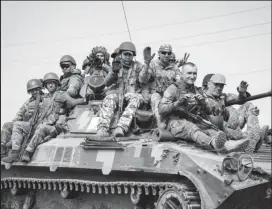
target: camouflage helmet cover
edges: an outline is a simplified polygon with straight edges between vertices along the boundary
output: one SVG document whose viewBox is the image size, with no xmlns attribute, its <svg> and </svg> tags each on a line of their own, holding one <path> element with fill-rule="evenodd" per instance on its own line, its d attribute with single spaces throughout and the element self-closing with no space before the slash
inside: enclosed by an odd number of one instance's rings
<svg viewBox="0 0 272 209">
<path fill-rule="evenodd" d="M 162 44 L 159 49 L 159 51 L 161 51 L 172 52 L 172 48 L 170 44 Z"/>
<path fill-rule="evenodd" d="M 42 83 L 40 79 L 30 79 L 27 83 L 27 92 L 28 92 L 33 89 L 40 88 L 44 87 L 43 86 Z"/>
<path fill-rule="evenodd" d="M 226 77 L 224 75 L 220 74 L 215 74 L 210 78 L 210 82 L 211 81 L 214 83 L 218 83 L 226 85 Z"/>
<path fill-rule="evenodd" d="M 133 54 L 133 56 L 136 56 L 136 49 L 135 45 L 131 42 L 123 42 L 119 47 L 119 52 L 126 51 L 131 51 Z"/>
<path fill-rule="evenodd" d="M 91 54 L 90 55 L 91 57 L 95 57 L 97 55 L 95 54 L 102 53 L 106 59 L 107 55 L 107 49 L 105 47 L 101 46 L 97 46 L 93 48 Z"/>
<path fill-rule="evenodd" d="M 60 60 L 60 65 L 64 62 L 70 62 L 74 65 L 76 65 L 76 61 L 75 60 L 72 56 L 68 55 L 64 55 Z"/>
</svg>

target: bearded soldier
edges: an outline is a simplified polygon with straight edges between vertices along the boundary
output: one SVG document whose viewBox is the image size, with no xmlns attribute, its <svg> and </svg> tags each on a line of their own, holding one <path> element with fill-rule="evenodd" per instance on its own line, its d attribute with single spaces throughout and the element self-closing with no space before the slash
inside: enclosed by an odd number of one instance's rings
<svg viewBox="0 0 272 209">
<path fill-rule="evenodd" d="M 76 69 L 76 62 L 74 58 L 72 56 L 68 55 L 64 55 L 60 60 L 60 66 L 63 72 L 63 74 L 60 79 L 61 85 L 61 90 L 63 91 L 67 91 L 67 92 L 71 97 L 76 98 L 79 96 L 80 90 L 83 84 L 83 78 L 79 69 Z"/>
<path fill-rule="evenodd" d="M 234 107 L 226 107 L 225 104 L 233 100 L 238 99 L 243 99 L 249 97 L 250 95 L 247 91 L 248 84 L 244 80 L 240 84 L 238 88 L 237 86 L 238 95 L 232 94 L 224 94 L 223 91 L 224 87 L 226 84 L 226 79 L 224 75 L 220 74 L 213 74 L 207 84 L 207 89 L 203 91 L 205 96 L 207 105 L 206 112 L 208 115 L 217 116 L 222 116 L 222 126 L 229 139 L 235 140 L 239 140 L 243 138 L 246 138 L 250 140 L 250 145 L 244 150 L 247 152 L 251 152 L 256 151 L 260 148 L 260 144 L 256 146 L 262 140 L 266 137 L 269 127 L 267 126 L 262 127 L 262 130 L 260 127 L 258 118 L 259 112 L 258 108 L 251 103 L 252 102 L 247 102 L 241 105 L 237 111 Z M 240 131 L 244 128 L 245 124 L 247 124 L 247 130 L 244 132 Z"/>
<path fill-rule="evenodd" d="M 97 135 L 103 137 L 109 135 L 110 124 L 115 112 L 118 110 L 121 115 L 118 122 L 117 127 L 114 132 L 114 136 L 124 136 L 128 132 L 134 115 L 143 100 L 143 96 L 141 94 L 141 86 L 140 86 L 143 82 L 143 76 L 141 73 L 143 68 L 148 69 L 148 66 L 152 58 L 151 55 L 145 57 L 145 65 L 142 65 L 141 63 L 133 61 L 133 57 L 136 56 L 136 49 L 133 43 L 129 42 L 123 42 L 119 48 L 120 57 L 120 61 L 113 62 L 113 69 L 107 76 L 105 80 L 105 84 L 108 88 L 107 92 L 107 96 L 104 98 L 100 114 L 100 120 L 98 126 L 98 130 Z M 124 111 L 122 111 L 124 101 L 128 103 Z"/>
<path fill-rule="evenodd" d="M 193 119 L 179 109 L 182 108 L 190 113 L 197 114 L 201 110 L 205 109 L 207 105 L 200 89 L 195 87 L 194 83 L 197 77 L 197 68 L 195 64 L 191 63 L 185 63 L 182 67 L 181 76 L 182 74 L 180 81 L 174 84 L 170 85 L 164 93 L 163 97 L 159 106 L 159 112 L 167 125 L 166 129 L 170 131 L 174 137 L 186 140 L 193 141 L 199 144 L 203 144 L 209 146 L 219 152 L 222 151 L 227 152 L 238 151 L 242 151 L 249 144 L 249 140 L 245 139 L 237 141 L 227 141 L 225 133 L 221 131 L 216 131 L 201 124 L 201 121 L 193 121 Z"/>
<path fill-rule="evenodd" d="M 22 126 L 20 125 L 25 123 L 19 123 L 21 122 L 25 122 L 29 121 L 33 114 L 35 108 L 36 98 L 37 94 L 43 94 L 42 89 L 42 83 L 37 79 L 32 79 L 27 82 L 27 91 L 31 96 L 23 105 L 19 110 L 12 122 L 10 122 L 4 123 L 3 127 L 1 131 L 1 158 L 7 155 L 6 147 L 7 144 L 8 146 L 8 142 L 10 142 L 13 131 L 13 127 L 16 133 L 17 129 L 18 131 L 18 126 Z M 15 122 L 16 124 L 14 128 L 14 126 Z"/>
<path fill-rule="evenodd" d="M 54 137 L 58 134 L 64 131 L 67 131 L 67 129 L 65 121 L 65 117 L 61 117 L 61 112 L 62 113 L 61 109 L 66 108 L 72 108 L 78 104 L 82 104 L 86 103 L 86 98 L 75 99 L 69 96 L 69 94 L 65 91 L 59 91 L 60 82 L 58 76 L 54 73 L 46 73 L 43 79 L 45 87 L 49 92 L 49 93 L 43 96 L 42 102 L 39 111 L 38 117 L 35 126 L 33 137 L 31 137 L 30 141 L 27 146 L 22 157 L 22 160 L 28 162 L 30 161 L 30 158 L 33 153 L 38 145 L 47 141 Z M 4 159 L 1 159 L 5 162 L 11 163 L 15 161 L 18 156 L 19 152 L 14 152 L 9 156 Z M 17 147 L 12 146 L 12 150 L 20 150 L 21 147 L 17 149 Z"/>
</svg>

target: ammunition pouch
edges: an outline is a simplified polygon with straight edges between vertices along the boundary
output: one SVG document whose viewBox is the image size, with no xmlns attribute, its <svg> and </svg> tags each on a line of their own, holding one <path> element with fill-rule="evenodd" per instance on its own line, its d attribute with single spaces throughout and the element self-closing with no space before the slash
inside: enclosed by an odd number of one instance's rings
<svg viewBox="0 0 272 209">
<path fill-rule="evenodd" d="M 175 137 L 174 137 L 170 131 L 164 129 L 160 129 L 158 128 L 154 130 L 152 136 L 153 134 L 153 137 L 154 141 L 163 142 L 172 141 L 176 141 Z"/>
</svg>

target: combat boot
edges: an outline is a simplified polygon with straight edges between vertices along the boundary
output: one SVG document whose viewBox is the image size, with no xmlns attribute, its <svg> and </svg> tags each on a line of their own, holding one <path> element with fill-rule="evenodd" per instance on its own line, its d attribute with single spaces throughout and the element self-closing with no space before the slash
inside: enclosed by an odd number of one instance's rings
<svg viewBox="0 0 272 209">
<path fill-rule="evenodd" d="M 245 152 L 245 151 L 248 146 L 250 142 L 250 140 L 248 139 L 243 139 L 239 140 L 236 140 L 238 141 L 232 140 L 227 141 L 224 145 L 224 148 L 221 150 L 219 151 L 222 153 L 240 152 Z"/>
<path fill-rule="evenodd" d="M 6 145 L 1 144 L 1 159 L 7 155 L 7 150 L 5 146 Z"/>
<path fill-rule="evenodd" d="M 105 127 L 102 127 L 98 128 L 98 130 L 96 136 L 101 137 L 108 137 L 109 136 L 108 129 Z"/>
<path fill-rule="evenodd" d="M 26 150 L 25 150 L 21 159 L 22 162 L 28 162 L 26 163 L 30 162 L 32 153 L 31 153 Z"/>
<path fill-rule="evenodd" d="M 224 146 L 224 144 L 225 144 L 227 140 L 226 138 L 226 134 L 224 132 L 220 131 L 218 131 L 216 135 L 212 137 L 211 144 L 212 147 L 217 151 L 221 150 Z"/>
<path fill-rule="evenodd" d="M 19 155 L 19 152 L 21 151 L 16 150 L 12 150 L 12 152 L 7 156 L 1 159 L 2 161 L 7 163 L 11 163 L 17 160 Z"/>
<path fill-rule="evenodd" d="M 118 126 L 114 131 L 113 135 L 116 137 L 124 137 L 125 133 L 124 129 Z"/>
<path fill-rule="evenodd" d="M 260 139 L 257 143 L 255 147 L 254 153 L 255 152 L 257 152 L 261 147 L 264 141 L 268 134 L 269 128 L 269 126 L 268 125 L 264 125 L 261 129 L 261 134 Z"/>
</svg>

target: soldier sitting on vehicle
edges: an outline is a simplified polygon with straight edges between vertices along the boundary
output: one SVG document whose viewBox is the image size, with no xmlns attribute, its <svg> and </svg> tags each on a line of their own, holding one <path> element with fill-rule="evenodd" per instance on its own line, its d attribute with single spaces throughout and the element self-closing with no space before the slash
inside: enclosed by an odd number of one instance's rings
<svg viewBox="0 0 272 209">
<path fill-rule="evenodd" d="M 248 147 L 246 147 L 245 151 L 250 153 L 258 150 L 267 134 L 269 128 L 268 126 L 264 126 L 260 128 L 258 116 L 259 114 L 259 109 L 250 102 L 246 102 L 240 106 L 238 110 L 231 106 L 226 107 L 227 103 L 233 100 L 239 99 L 243 99 L 249 97 L 250 95 L 247 91 L 248 84 L 243 80 L 237 88 L 239 95 L 231 94 L 227 94 L 223 93 L 224 86 L 226 85 L 226 79 L 224 75 L 220 74 L 213 74 L 207 83 L 207 87 L 204 91 L 204 95 L 207 104 L 206 113 L 208 118 L 212 121 L 215 115 L 217 119 L 217 125 L 221 127 L 224 131 L 229 139 L 235 140 L 239 140 L 245 138 L 249 139 L 250 143 Z M 243 133 L 242 130 L 246 124 L 248 129 Z"/>
<path fill-rule="evenodd" d="M 11 137 L 14 129 L 14 136 L 12 137 L 16 137 L 15 131 L 16 133 L 18 130 L 18 126 L 23 126 L 24 122 L 28 123 L 32 116 L 35 108 L 36 101 L 36 97 L 38 92 L 42 95 L 43 94 L 42 89 L 43 87 L 41 81 L 37 79 L 32 79 L 27 82 L 27 91 L 31 96 L 23 105 L 19 110 L 14 119 L 10 122 L 4 123 L 3 127 L 1 131 L 1 159 L 7 155 L 7 148 L 11 148 Z M 19 149 L 15 146 L 17 150 Z M 20 137 L 19 140 L 21 140 Z"/>
<path fill-rule="evenodd" d="M 90 99 L 94 99 L 96 95 L 103 95 L 104 85 L 104 80 L 107 75 L 111 70 L 112 72 L 111 66 L 110 68 L 108 58 L 109 54 L 107 52 L 106 48 L 101 46 L 92 48 L 92 53 L 85 59 L 83 65 L 84 75 L 90 75 L 86 77 L 85 76 L 84 84 L 81 89 L 79 94 L 83 97 L 86 93 L 90 95 Z M 101 97 L 97 99 L 103 99 L 103 97 Z"/>
<path fill-rule="evenodd" d="M 185 63 L 182 67 L 182 76 L 180 80 L 176 83 L 169 86 L 164 93 L 161 101 L 159 105 L 159 112 L 162 118 L 167 125 L 166 129 L 170 131 L 175 138 L 192 141 L 196 142 L 196 143 L 209 146 L 219 152 L 222 151 L 226 152 L 239 151 L 243 151 L 243 148 L 247 147 L 249 143 L 249 140 L 245 139 L 237 141 L 227 141 L 225 133 L 219 130 L 215 130 L 211 128 L 206 124 L 202 118 L 196 117 L 192 117 L 192 115 L 198 115 L 198 112 L 206 108 L 207 105 L 203 96 L 200 88 L 196 88 L 194 84 L 197 77 L 197 68 L 195 64 L 191 63 Z M 198 120 L 194 119 L 198 118 Z"/>
<path fill-rule="evenodd" d="M 41 105 L 38 109 L 36 117 L 32 123 L 27 122 L 24 129 L 20 129 L 21 132 L 17 132 L 17 135 L 12 134 L 12 152 L 9 156 L 2 159 L 3 162 L 11 163 L 15 161 L 19 155 L 19 154 L 24 136 L 29 136 L 24 139 L 27 142 L 32 134 L 31 132 L 34 133 L 26 147 L 22 147 L 22 149 L 25 149 L 22 157 L 22 161 L 29 162 L 32 155 L 38 145 L 47 141 L 54 137 L 59 133 L 67 131 L 67 128 L 65 120 L 65 116 L 61 115 L 60 109 L 70 108 L 77 105 L 86 103 L 87 99 L 86 97 L 84 98 L 75 99 L 69 96 L 69 94 L 65 91 L 60 91 L 59 88 L 60 84 L 59 77 L 54 73 L 46 73 L 43 79 L 45 87 L 49 92 L 49 93 L 43 96 Z"/>
<path fill-rule="evenodd" d="M 112 70 L 107 76 L 105 80 L 105 84 L 108 88 L 107 92 L 107 96 L 104 98 L 100 114 L 100 122 L 99 120 L 97 135 L 101 137 L 109 136 L 109 132 L 110 124 L 113 118 L 114 114 L 118 111 L 121 116 L 114 132 L 114 136 L 123 136 L 128 132 L 132 122 L 132 120 L 143 99 L 140 86 L 143 82 L 143 78 L 142 71 L 143 68 L 148 69 L 150 61 L 154 57 L 149 56 L 148 60 L 145 58 L 145 65 L 142 65 L 141 63 L 133 61 L 133 57 L 136 56 L 136 49 L 133 43 L 129 42 L 124 42 L 119 46 L 120 57 L 120 61 L 116 60 L 113 64 Z M 128 103 L 124 111 L 122 111 L 123 107 L 124 101 Z"/>
<path fill-rule="evenodd" d="M 144 71 L 145 76 L 144 76 L 146 84 L 148 81 L 149 83 L 151 96 L 150 98 L 151 108 L 155 115 L 157 121 L 158 127 L 163 128 L 165 127 L 165 124 L 161 122 L 160 116 L 158 112 L 158 106 L 161 99 L 163 95 L 163 93 L 166 89 L 168 87 L 177 80 L 179 74 L 179 70 L 177 66 L 173 63 L 169 62 L 172 54 L 172 48 L 170 44 L 164 44 L 160 46 L 159 51 L 158 50 L 159 55 L 158 59 L 154 60 L 151 61 L 149 69 Z M 180 65 L 182 65 L 188 60 L 186 60 Z"/>
<path fill-rule="evenodd" d="M 61 86 L 61 90 L 63 91 L 67 91 L 68 95 L 74 98 L 78 98 L 79 96 L 80 90 L 83 84 L 84 80 L 82 75 L 81 74 L 81 70 L 77 69 L 76 68 L 76 62 L 74 58 L 72 56 L 68 55 L 64 55 L 61 59 L 60 62 L 60 66 L 64 74 L 60 77 Z"/>
</svg>

